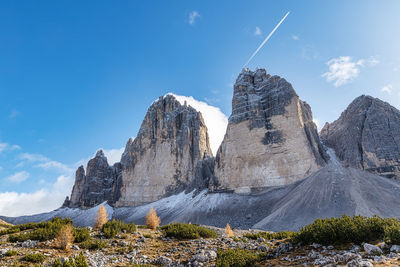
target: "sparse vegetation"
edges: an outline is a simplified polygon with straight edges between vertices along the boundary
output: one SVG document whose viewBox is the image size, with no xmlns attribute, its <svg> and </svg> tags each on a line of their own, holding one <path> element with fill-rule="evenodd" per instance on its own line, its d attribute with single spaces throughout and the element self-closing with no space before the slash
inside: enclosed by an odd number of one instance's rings
<svg viewBox="0 0 400 267">
<path fill-rule="evenodd" d="M 279 240 L 288 238 L 292 237 L 295 233 L 296 232 L 287 231 L 284 231 L 275 233 L 271 232 L 265 232 L 249 233 L 242 235 L 245 237 L 253 240 L 257 240 L 259 238 L 263 238 L 267 240 Z"/>
<path fill-rule="evenodd" d="M 108 247 L 108 243 L 106 241 L 98 239 L 92 238 L 94 239 L 89 239 L 86 241 L 81 243 L 80 246 L 83 248 L 91 250 L 102 249 Z"/>
<path fill-rule="evenodd" d="M 11 250 L 7 251 L 4 255 L 4 256 L 9 257 L 18 255 L 18 252 L 14 250 Z"/>
<path fill-rule="evenodd" d="M 225 234 L 229 237 L 234 237 L 234 233 L 229 224 L 230 223 L 228 223 L 225 228 Z"/>
<path fill-rule="evenodd" d="M 118 220 L 112 220 L 104 224 L 101 230 L 106 238 L 112 238 L 116 236 L 117 234 L 122 232 L 133 233 L 136 231 L 136 226 L 133 222 L 128 224 L 122 221 Z"/>
<path fill-rule="evenodd" d="M 59 257 L 51 266 L 54 267 L 89 267 L 88 262 L 87 264 L 86 258 L 83 253 L 82 251 L 76 258 L 71 257 L 67 260 L 63 262 L 62 263 Z"/>
<path fill-rule="evenodd" d="M 180 239 L 196 239 L 201 237 L 206 238 L 214 238 L 218 237 L 217 233 L 214 230 L 192 224 L 176 223 L 174 223 L 160 227 L 166 237 L 172 237 Z"/>
<path fill-rule="evenodd" d="M 297 233 L 292 236 L 293 240 L 297 243 L 309 244 L 314 242 L 326 245 L 331 244 L 340 244 L 353 243 L 360 244 L 363 242 L 370 242 L 378 240 L 386 240 L 393 243 L 400 242 L 400 221 L 392 218 L 381 218 L 377 216 L 372 217 L 356 216 L 352 217 L 344 215 L 340 218 L 317 219 L 311 224 L 304 227 Z"/>
<path fill-rule="evenodd" d="M 46 258 L 43 254 L 39 253 L 34 253 L 36 254 L 27 254 L 21 259 L 24 261 L 35 263 L 42 263 Z"/>
<path fill-rule="evenodd" d="M 105 205 L 101 205 L 97 212 L 94 224 L 94 228 L 98 230 L 100 230 L 103 226 L 108 221 L 108 217 L 107 212 L 104 206 Z"/>
<path fill-rule="evenodd" d="M 157 216 L 156 212 L 152 207 L 149 212 L 146 216 L 146 224 L 149 229 L 156 230 L 158 226 L 159 226 L 161 222 L 160 217 Z"/>
<path fill-rule="evenodd" d="M 152 238 L 152 235 L 150 234 L 143 234 L 143 237 L 148 238 Z"/>
<path fill-rule="evenodd" d="M 242 249 L 230 249 L 224 250 L 218 249 L 217 254 L 216 267 L 247 267 L 254 266 L 255 263 L 261 259 L 261 256 L 256 253 L 253 251 L 246 250 Z"/>
</svg>

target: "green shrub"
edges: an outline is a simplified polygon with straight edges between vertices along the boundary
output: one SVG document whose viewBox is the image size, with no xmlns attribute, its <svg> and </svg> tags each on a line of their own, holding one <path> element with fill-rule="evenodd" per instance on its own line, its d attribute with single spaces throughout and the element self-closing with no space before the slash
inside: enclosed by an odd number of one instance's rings
<svg viewBox="0 0 400 267">
<path fill-rule="evenodd" d="M 177 223 L 174 223 L 160 227 L 166 237 L 174 237 L 180 239 L 196 239 L 201 237 L 206 238 L 214 238 L 218 237 L 217 233 L 214 230 L 199 226 L 192 224 Z"/>
<path fill-rule="evenodd" d="M 71 257 L 63 263 L 61 261 L 59 257 L 51 266 L 54 267 L 89 267 L 88 262 L 87 264 L 86 258 L 83 253 L 82 251 L 76 258 Z"/>
<path fill-rule="evenodd" d="M 143 234 L 143 237 L 148 238 L 152 238 L 152 235 L 150 234 Z"/>
<path fill-rule="evenodd" d="M 363 242 L 370 242 L 378 240 L 390 239 L 387 234 L 392 233 L 394 239 L 396 239 L 395 228 L 400 229 L 400 221 L 392 218 L 381 218 L 377 216 L 372 217 L 356 216 L 352 217 L 344 215 L 340 218 L 317 219 L 311 224 L 304 227 L 297 233 L 292 236 L 293 241 L 297 243 L 301 242 L 305 244 L 318 243 L 326 245 L 333 244 L 339 244 L 354 243 L 359 244 Z"/>
<path fill-rule="evenodd" d="M 90 237 L 90 233 L 88 229 L 86 228 L 74 228 L 74 242 L 76 243 L 80 243 L 85 241 L 89 239 Z"/>
<path fill-rule="evenodd" d="M 33 240 L 44 241 L 54 239 L 58 234 L 58 233 L 63 226 L 69 223 L 73 224 L 72 223 L 71 219 L 68 218 L 64 219 L 57 217 L 48 222 L 34 223 L 25 224 L 16 226 L 17 228 L 12 227 L 7 230 L 19 231 L 32 230 L 32 231 L 26 233 L 22 233 L 17 235 L 13 235 L 9 236 L 8 241 L 11 242 L 22 242 L 28 240 Z"/>
<path fill-rule="evenodd" d="M 385 228 L 385 240 L 390 243 L 400 245 L 400 225 L 396 224 L 393 224 Z"/>
<path fill-rule="evenodd" d="M 80 244 L 82 245 L 79 245 L 83 248 L 93 250 L 100 249 L 108 247 L 108 243 L 106 241 L 97 239 L 90 239 Z"/>
<path fill-rule="evenodd" d="M 262 259 L 259 255 L 252 251 L 241 249 L 228 249 L 226 250 L 218 249 L 217 253 L 216 266 L 217 267 L 249 267 L 254 266 L 254 264 L 258 261 Z"/>
<path fill-rule="evenodd" d="M 283 231 L 281 232 L 273 233 L 269 232 L 265 232 L 249 233 L 243 235 L 244 237 L 255 240 L 259 238 L 263 238 L 267 240 L 275 240 L 273 239 L 279 240 L 289 238 L 293 236 L 295 232 L 287 231 Z"/>
<path fill-rule="evenodd" d="M 34 263 L 42 263 L 45 259 L 46 258 L 43 254 L 39 253 L 35 253 L 37 254 L 27 254 L 21 259 L 24 261 L 26 261 Z"/>
<path fill-rule="evenodd" d="M 122 221 L 118 220 L 111 220 L 113 221 L 109 221 L 103 225 L 101 230 L 106 238 L 111 238 L 115 237 L 117 233 L 123 232 L 134 233 L 136 230 L 136 226 L 134 223 L 130 223 L 128 224 Z"/>
<path fill-rule="evenodd" d="M 8 257 L 12 256 L 16 256 L 18 253 L 18 252 L 14 250 L 10 250 L 8 251 L 3 255 Z"/>
</svg>

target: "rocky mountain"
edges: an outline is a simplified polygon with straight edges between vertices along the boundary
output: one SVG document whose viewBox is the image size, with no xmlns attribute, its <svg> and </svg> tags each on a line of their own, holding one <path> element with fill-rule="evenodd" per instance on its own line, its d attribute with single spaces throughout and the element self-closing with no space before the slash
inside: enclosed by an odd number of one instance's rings
<svg viewBox="0 0 400 267">
<path fill-rule="evenodd" d="M 119 199 L 115 202 L 116 206 L 138 205 L 158 200 L 163 197 L 178 193 L 187 189 L 195 180 L 196 168 L 199 161 L 208 156 L 212 156 L 207 129 L 201 114 L 190 106 L 182 105 L 171 95 L 167 95 L 152 104 L 147 113 L 136 138 L 129 140 L 121 159 L 122 170 L 120 178 Z"/>
<path fill-rule="evenodd" d="M 330 124 L 328 122 L 321 131 L 321 138 L 327 146 L 332 147 L 335 151 L 337 155 L 346 165 L 368 171 L 383 176 L 391 178 L 400 178 L 400 111 L 387 103 L 373 97 L 364 95 L 355 99 L 347 108 L 336 121 Z"/>
<path fill-rule="evenodd" d="M 65 201 L 64 206 L 73 207 L 93 207 L 105 201 L 116 206 L 135 206 L 155 201 L 159 199 L 191 188 L 204 187 L 203 176 L 207 174 L 208 165 L 213 166 L 212 158 L 207 129 L 201 114 L 190 106 L 182 105 L 171 95 L 165 95 L 153 103 L 148 110 L 136 138 L 128 141 L 120 162 L 109 167 L 107 160 L 102 151 L 97 152 L 96 156 L 88 162 L 86 174 L 83 166 L 80 166 L 76 172 L 76 178 L 71 197 Z"/>
<path fill-rule="evenodd" d="M 109 166 L 106 158 L 102 150 L 99 150 L 93 159 L 88 161 L 86 174 L 84 167 L 80 166 L 76 172 L 75 181 L 70 200 L 68 197 L 63 206 L 78 207 L 90 207 L 95 206 L 105 201 L 113 202 L 116 196 L 115 185 L 116 180 L 121 170 L 120 164 L 117 163 L 113 166 Z"/>
<path fill-rule="evenodd" d="M 163 223 L 178 222 L 189 222 L 223 227 L 229 222 L 233 227 L 243 229 L 254 228 L 277 231 L 284 230 L 296 230 L 318 218 L 360 214 L 365 216 L 400 217 L 400 182 L 382 177 L 399 177 L 400 112 L 383 101 L 367 96 L 362 96 L 354 100 L 337 121 L 326 125 L 321 133 L 322 144 L 312 119 L 311 109 L 305 102 L 301 101 L 292 87 L 285 79 L 267 74 L 263 69 L 252 71 L 244 69 L 236 81 L 232 103 L 232 111 L 225 137 L 215 158 L 211 154 L 206 126 L 200 113 L 186 104 L 182 105 L 171 95 L 162 96 L 150 106 L 136 138 L 128 141 L 120 162 L 110 166 L 101 150 L 89 162 L 85 172 L 83 166 L 77 170 L 75 183 L 71 197 L 62 208 L 49 213 L 13 218 L 0 217 L 6 221 L 15 224 L 47 220 L 55 216 L 69 217 L 78 225 L 91 225 L 100 203 L 107 201 L 106 207 L 110 218 L 143 224 L 145 216 L 151 207 L 155 208 Z"/>
<path fill-rule="evenodd" d="M 249 192 L 253 189 L 258 189 L 269 186 L 285 185 L 301 180 L 325 165 L 328 158 L 318 136 L 317 129 L 312 119 L 311 109 L 308 104 L 300 100 L 290 83 L 278 76 L 268 75 L 265 69 L 259 69 L 254 72 L 245 68 L 240 74 L 235 83 L 232 104 L 232 112 L 225 137 L 216 156 L 215 174 L 217 182 L 215 186 L 215 190 L 233 190 L 237 192 Z"/>
</svg>

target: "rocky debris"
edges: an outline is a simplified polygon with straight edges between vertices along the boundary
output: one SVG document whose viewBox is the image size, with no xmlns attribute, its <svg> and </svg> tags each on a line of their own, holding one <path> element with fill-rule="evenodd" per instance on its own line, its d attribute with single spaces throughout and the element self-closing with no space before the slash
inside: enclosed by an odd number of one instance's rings
<svg viewBox="0 0 400 267">
<path fill-rule="evenodd" d="M 362 95 L 354 100 L 341 115 L 337 120 L 332 123 L 326 123 L 320 134 L 324 143 L 335 150 L 336 154 L 346 165 L 368 171 L 383 176 L 390 178 L 400 178 L 400 111 L 391 105 L 376 98 L 369 96 Z"/>
<path fill-rule="evenodd" d="M 269 186 L 286 185 L 301 180 L 326 164 L 327 156 L 319 139 L 316 127 L 312 120 L 312 114 L 309 105 L 299 99 L 290 83 L 278 76 L 271 76 L 263 69 L 258 69 L 254 72 L 248 69 L 244 69 L 236 80 L 232 102 L 232 111 L 225 136 L 216 156 L 215 175 L 217 181 L 211 186 L 214 191 L 228 191 L 232 190 L 238 193 L 248 193 Z"/>
<path fill-rule="evenodd" d="M 373 267 L 373 265 L 371 261 L 372 260 L 364 259 L 355 259 L 353 260 L 349 262 L 348 262 L 347 266 L 350 267 Z"/>
<path fill-rule="evenodd" d="M 392 245 L 390 249 L 391 253 L 392 252 L 400 253 L 400 246 L 398 245 Z"/>
<path fill-rule="evenodd" d="M 364 243 L 363 246 L 365 252 L 370 255 L 377 255 L 377 254 L 381 255 L 383 253 L 381 249 L 377 246 L 366 243 Z"/>
<path fill-rule="evenodd" d="M 32 240 L 27 240 L 23 242 L 18 244 L 18 246 L 25 248 L 34 248 L 38 246 L 39 242 L 40 241 Z"/>
<path fill-rule="evenodd" d="M 149 108 L 136 138 L 129 140 L 121 159 L 122 169 L 120 180 L 119 196 L 116 206 L 133 206 L 151 202 L 170 195 L 185 191 L 190 184 L 195 180 L 196 169 L 198 162 L 208 155 L 212 157 L 207 130 L 201 114 L 190 106 L 182 105 L 171 95 L 167 95 L 154 102 Z"/>
<path fill-rule="evenodd" d="M 102 253 L 104 252 L 97 251 L 99 252 L 90 253 L 89 251 L 85 251 L 84 255 L 86 256 L 87 260 L 88 263 L 90 267 L 106 267 L 107 265 L 107 257 Z"/>
</svg>

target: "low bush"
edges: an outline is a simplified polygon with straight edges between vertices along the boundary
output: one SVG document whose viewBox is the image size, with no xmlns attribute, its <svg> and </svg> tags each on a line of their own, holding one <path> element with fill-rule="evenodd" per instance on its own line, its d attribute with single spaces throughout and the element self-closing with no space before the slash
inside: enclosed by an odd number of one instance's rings
<svg viewBox="0 0 400 267">
<path fill-rule="evenodd" d="M 304 244 L 319 243 L 324 245 L 354 243 L 359 244 L 363 242 L 369 242 L 386 239 L 391 240 L 391 242 L 398 242 L 400 235 L 400 221 L 392 218 L 381 218 L 377 216 L 372 217 L 356 216 L 352 217 L 344 215 L 340 218 L 317 219 L 311 224 L 304 227 L 297 233 L 292 236 L 293 241 L 296 243 L 300 242 Z"/>
<path fill-rule="evenodd" d="M 67 224 L 72 224 L 72 220 L 68 218 L 64 219 L 58 217 L 54 217 L 51 221 L 47 222 L 37 223 L 32 223 L 20 225 L 16 226 L 15 230 L 20 229 L 17 231 L 23 231 L 27 230 L 32 229 L 32 231 L 26 233 L 22 233 L 17 235 L 12 235 L 8 237 L 9 242 L 22 242 L 28 240 L 33 240 L 44 241 L 54 239 L 58 234 L 62 227 Z M 12 227 L 7 230 L 14 229 Z"/>
<path fill-rule="evenodd" d="M 108 243 L 106 241 L 97 239 L 90 239 L 86 241 L 81 243 L 80 245 L 81 247 L 86 249 L 93 250 L 100 249 L 108 247 Z"/>
<path fill-rule="evenodd" d="M 89 267 L 88 262 L 87 264 L 86 258 L 83 253 L 82 251 L 78 256 L 74 257 L 76 258 L 71 257 L 67 260 L 63 262 L 62 263 L 59 257 L 51 266 L 52 267 Z"/>
<path fill-rule="evenodd" d="M 247 267 L 254 266 L 254 265 L 257 261 L 261 260 L 261 256 L 256 253 L 253 251 L 246 250 L 242 249 L 228 249 L 226 250 L 218 249 L 217 253 L 216 266 L 217 267 Z"/>
<path fill-rule="evenodd" d="M 133 222 L 128 224 L 122 221 L 118 220 L 111 220 L 113 221 L 109 221 L 103 225 L 101 230 L 106 238 L 111 238 L 115 237 L 118 233 L 122 232 L 133 233 L 136 231 L 136 226 Z"/>
<path fill-rule="evenodd" d="M 24 261 L 35 263 L 42 263 L 46 258 L 43 254 L 39 253 L 34 253 L 36 254 L 27 254 L 21 259 Z"/>
<path fill-rule="evenodd" d="M 150 234 L 143 234 L 143 237 L 148 238 L 152 238 L 152 235 Z"/>
<path fill-rule="evenodd" d="M 206 238 L 214 238 L 218 237 L 218 235 L 214 230 L 192 224 L 176 223 L 174 223 L 160 227 L 166 237 L 172 237 L 180 239 L 196 239 L 201 237 Z"/>
<path fill-rule="evenodd" d="M 86 228 L 74 228 L 74 242 L 76 243 L 80 243 L 85 241 L 89 239 L 90 237 L 90 233 L 88 229 Z"/>
<path fill-rule="evenodd" d="M 18 252 L 14 250 L 10 250 L 8 251 L 3 255 L 7 257 L 15 256 L 19 253 Z"/>
<path fill-rule="evenodd" d="M 242 235 L 246 238 L 255 240 L 259 238 L 263 238 L 267 240 L 279 240 L 288 238 L 292 237 L 295 233 L 296 232 L 287 231 L 283 231 L 281 232 L 274 233 L 272 232 L 265 232 L 249 233 Z"/>
</svg>

